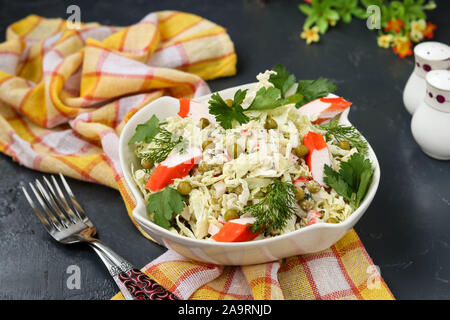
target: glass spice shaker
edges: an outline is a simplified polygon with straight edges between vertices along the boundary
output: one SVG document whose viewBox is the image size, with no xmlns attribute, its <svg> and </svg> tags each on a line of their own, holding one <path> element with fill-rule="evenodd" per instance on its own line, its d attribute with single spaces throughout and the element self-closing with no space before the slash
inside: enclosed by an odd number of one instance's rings
<svg viewBox="0 0 450 320">
<path fill-rule="evenodd" d="M 411 128 L 413 136 L 416 141 L 425 153 L 431 157 L 441 160 L 450 160 L 450 70 L 435 70 L 429 72 L 426 77 L 426 93 L 425 97 L 413 115 L 411 123 Z"/>
<path fill-rule="evenodd" d="M 406 84 L 403 94 L 403 100 L 405 107 L 410 114 L 413 114 L 425 97 L 426 85 L 425 77 L 429 71 L 436 70 L 446 70 L 450 68 L 450 46 L 443 43 L 429 41 L 431 42 L 423 42 L 415 46 L 414 50 L 415 60 L 415 67 Z"/>
</svg>

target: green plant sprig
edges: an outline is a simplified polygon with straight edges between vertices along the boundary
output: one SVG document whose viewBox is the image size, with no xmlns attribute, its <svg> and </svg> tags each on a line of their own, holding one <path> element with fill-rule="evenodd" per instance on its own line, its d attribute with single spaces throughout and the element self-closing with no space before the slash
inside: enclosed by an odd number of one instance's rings
<svg viewBox="0 0 450 320">
<path fill-rule="evenodd" d="M 330 141 L 332 137 L 337 141 L 343 141 L 345 140 L 349 142 L 351 146 L 356 148 L 361 155 L 367 155 L 368 151 L 368 147 L 367 143 L 357 129 L 353 126 L 349 126 L 339 125 L 338 120 L 333 120 L 326 124 L 320 125 L 319 124 L 318 128 L 325 131 L 324 137 L 328 141 Z"/>
<path fill-rule="evenodd" d="M 154 163 L 159 163 L 165 160 L 175 147 L 183 143 L 183 137 L 179 136 L 176 136 L 172 133 L 164 128 L 159 127 L 159 132 L 156 136 L 152 138 L 150 142 L 154 144 L 154 146 L 148 150 L 144 150 L 138 147 L 137 152 L 137 156 L 142 159 L 150 159 Z"/>
<path fill-rule="evenodd" d="M 266 187 L 266 195 L 261 201 L 253 205 L 247 206 L 244 209 L 244 213 L 250 213 L 256 220 L 251 229 L 252 232 L 257 233 L 262 232 L 269 227 L 278 230 L 283 229 L 288 219 L 296 212 L 294 192 L 295 188 L 291 183 L 283 182 L 279 180 L 276 180 Z"/>
<path fill-rule="evenodd" d="M 311 0 L 309 4 L 303 3 L 298 6 L 299 10 L 307 16 L 303 26 L 305 29 L 317 26 L 321 34 L 326 33 L 330 26 L 334 26 L 337 22 L 341 20 L 346 23 L 350 23 L 353 17 L 361 19 L 366 19 L 372 14 L 367 11 L 367 7 L 374 6 L 380 7 L 380 24 L 384 29 L 387 25 L 388 21 L 395 19 L 401 19 L 405 25 L 404 30 L 408 32 L 411 28 L 411 22 L 420 19 L 427 19 L 426 11 L 436 9 L 435 1 L 417 0 L 390 1 L 388 0 Z"/>
</svg>

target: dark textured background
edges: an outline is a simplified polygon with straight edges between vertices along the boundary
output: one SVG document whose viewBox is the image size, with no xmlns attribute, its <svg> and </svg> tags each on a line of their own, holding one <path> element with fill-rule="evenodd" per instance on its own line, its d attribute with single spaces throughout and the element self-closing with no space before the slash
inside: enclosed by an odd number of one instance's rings
<svg viewBox="0 0 450 320">
<path fill-rule="evenodd" d="M 7 25 L 32 13 L 48 17 L 66 17 L 66 6 L 76 3 L 81 7 L 83 21 L 97 21 L 104 24 L 127 25 L 138 21 L 147 13 L 158 10 L 175 9 L 198 14 L 227 28 L 238 52 L 238 74 L 233 77 L 208 82 L 213 91 L 253 81 L 256 74 L 279 62 L 283 64 L 300 79 L 310 79 L 322 76 L 329 78 L 339 85 L 339 94 L 354 102 L 349 119 L 368 139 L 378 156 L 381 167 L 381 184 L 373 203 L 356 227 L 359 236 L 395 296 L 400 299 L 450 299 L 450 162 L 436 161 L 424 155 L 414 141 L 410 131 L 410 117 L 402 105 L 402 90 L 413 68 L 413 58 L 401 59 L 391 51 L 377 47 L 376 32 L 370 32 L 365 26 L 365 21 L 357 20 L 348 25 L 341 23 L 326 34 L 318 45 L 307 46 L 299 36 L 305 16 L 296 9 L 299 1 L 269 1 L 264 4 L 255 0 L 237 1 L 198 0 L 194 1 L 146 1 L 142 0 L 100 1 L 0 0 L 0 33 L 3 41 Z M 50 239 L 33 214 L 20 191 L 20 185 L 39 177 L 40 173 L 23 168 L 4 155 L 0 156 L 0 299 L 108 299 L 117 291 L 116 286 L 94 253 L 88 247 L 59 245 Z M 139 268 L 162 253 L 164 249 L 142 237 L 128 217 L 118 192 L 99 185 L 70 180 L 75 193 L 98 229 L 102 240 Z M 450 1 L 437 1 L 438 9 L 429 14 L 430 21 L 438 25 L 435 41 L 450 43 Z M 81 268 L 82 279 L 80 291 L 66 289 L 67 267 L 74 264 Z"/>
</svg>

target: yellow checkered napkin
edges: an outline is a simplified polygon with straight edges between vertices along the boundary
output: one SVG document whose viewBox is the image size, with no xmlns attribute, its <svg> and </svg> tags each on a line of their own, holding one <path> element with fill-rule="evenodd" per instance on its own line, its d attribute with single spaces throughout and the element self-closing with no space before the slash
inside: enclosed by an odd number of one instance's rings
<svg viewBox="0 0 450 320">
<path fill-rule="evenodd" d="M 330 248 L 319 253 L 297 256 L 270 263 L 257 265 L 236 267 L 229 266 L 224 267 L 190 261 L 170 250 L 144 267 L 143 271 L 156 281 L 182 299 L 191 299 L 195 300 L 206 299 L 250 299 L 265 300 L 296 299 L 300 300 L 329 299 L 390 300 L 394 298 L 363 246 L 354 230 L 350 230 L 342 239 Z M 119 293 L 112 299 L 117 300 L 123 299 L 123 295 Z"/>
<path fill-rule="evenodd" d="M 16 22 L 7 29 L 7 41 L 0 45 L 0 151 L 10 156 L 24 166 L 45 172 L 62 173 L 73 178 L 100 183 L 120 190 L 129 213 L 136 204 L 124 182 L 118 159 L 118 136 L 124 124 L 137 110 L 160 96 L 169 95 L 179 98 L 190 98 L 210 93 L 205 80 L 235 74 L 236 58 L 233 44 L 224 28 L 196 15 L 173 11 L 163 11 L 149 14 L 136 24 L 126 27 L 103 26 L 96 23 L 82 24 L 80 29 L 71 29 L 62 19 L 46 19 L 33 15 Z M 330 249 L 318 254 L 295 257 L 267 264 L 241 267 L 223 267 L 192 262 L 170 250 L 145 267 L 144 271 L 182 299 L 391 299 L 392 296 L 354 232 L 350 231 L 341 241 Z"/>
</svg>

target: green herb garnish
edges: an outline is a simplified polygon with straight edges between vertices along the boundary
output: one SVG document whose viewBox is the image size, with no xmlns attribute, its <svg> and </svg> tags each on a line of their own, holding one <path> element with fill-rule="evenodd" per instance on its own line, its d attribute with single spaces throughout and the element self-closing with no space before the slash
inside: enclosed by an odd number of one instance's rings
<svg viewBox="0 0 450 320">
<path fill-rule="evenodd" d="M 270 75 L 269 82 L 271 82 L 274 86 L 276 88 L 280 90 L 281 98 L 285 98 L 286 92 L 290 89 L 292 88 L 296 81 L 295 75 L 288 72 L 284 66 L 280 64 L 277 64 L 271 69 L 277 73 L 275 74 Z"/>
<path fill-rule="evenodd" d="M 316 99 L 325 97 L 329 94 L 337 90 L 337 86 L 325 78 L 321 77 L 316 80 L 300 80 L 297 90 L 297 93 L 299 93 L 304 97 L 296 104 L 297 108 L 311 101 Z"/>
<path fill-rule="evenodd" d="M 268 227 L 278 230 L 283 229 L 288 219 L 296 212 L 294 192 L 295 188 L 292 184 L 278 180 L 276 180 L 265 188 L 267 192 L 264 198 L 259 202 L 253 205 L 248 206 L 244 208 L 244 213 L 249 213 L 257 219 L 251 230 L 255 233 L 264 231 Z"/>
<path fill-rule="evenodd" d="M 239 124 L 247 123 L 250 119 L 242 112 L 244 111 L 241 105 L 246 95 L 247 90 L 238 90 L 235 94 L 230 107 L 227 104 L 218 93 L 212 95 L 209 101 L 209 112 L 214 115 L 216 119 L 224 129 L 231 129 L 234 121 L 241 123 Z"/>
<path fill-rule="evenodd" d="M 171 225 L 173 218 L 181 212 L 185 206 L 184 197 L 176 190 L 170 187 L 166 187 L 161 191 L 154 193 L 150 194 L 148 198 L 147 209 L 149 214 L 152 218 L 153 222 L 162 227 L 168 229 Z"/>
<path fill-rule="evenodd" d="M 136 128 L 135 134 L 133 136 L 129 141 L 128 144 L 132 144 L 138 142 L 144 141 L 148 143 L 149 142 L 159 133 L 160 127 L 159 119 L 154 115 L 148 120 L 148 121 L 142 124 L 139 124 Z"/>
<path fill-rule="evenodd" d="M 325 131 L 324 135 L 326 140 L 330 141 L 333 136 L 336 141 L 348 141 L 352 147 L 355 147 L 360 154 L 367 155 L 368 150 L 368 146 L 366 141 L 364 140 L 362 136 L 356 128 L 352 126 L 347 126 L 339 125 L 337 120 L 333 120 L 326 124 L 318 126 L 321 129 Z"/>
<path fill-rule="evenodd" d="M 247 110 L 268 110 L 273 109 L 281 105 L 284 101 L 284 99 L 279 99 L 280 95 L 280 90 L 276 88 L 272 87 L 267 88 L 263 87 L 257 91 L 254 99 Z"/>
<path fill-rule="evenodd" d="M 152 160 L 154 164 L 155 163 L 159 163 L 165 160 L 175 147 L 179 146 L 179 150 L 181 151 L 185 149 L 183 145 L 183 137 L 174 135 L 174 134 L 164 128 L 160 127 L 157 135 L 149 141 L 154 144 L 151 148 L 143 150 L 139 148 L 137 152 L 138 157 Z"/>
<path fill-rule="evenodd" d="M 236 121 L 242 124 L 250 121 L 249 117 L 244 113 L 247 111 L 258 111 L 271 110 L 284 105 L 293 103 L 298 108 L 304 104 L 315 99 L 324 97 L 338 89 L 336 85 L 324 78 L 320 78 L 316 80 L 299 80 L 296 92 L 288 96 L 285 95 L 295 85 L 296 79 L 294 75 L 288 72 L 284 66 L 277 64 L 272 69 L 277 74 L 271 74 L 269 80 L 273 87 L 265 88 L 261 88 L 256 92 L 255 97 L 247 109 L 245 111 L 241 105 L 246 95 L 246 90 L 238 90 L 235 95 L 232 103 L 227 104 L 218 93 L 212 95 L 209 101 L 209 112 L 215 116 L 217 120 L 223 128 L 228 129 L 232 128 L 233 122 Z"/>
<path fill-rule="evenodd" d="M 362 154 L 354 153 L 347 162 L 341 162 L 339 171 L 335 171 L 329 166 L 325 164 L 324 173 L 325 173 L 324 182 L 333 189 L 346 200 L 352 207 L 356 209 L 365 195 L 373 173 L 373 169 L 369 160 L 364 158 Z"/>
</svg>

